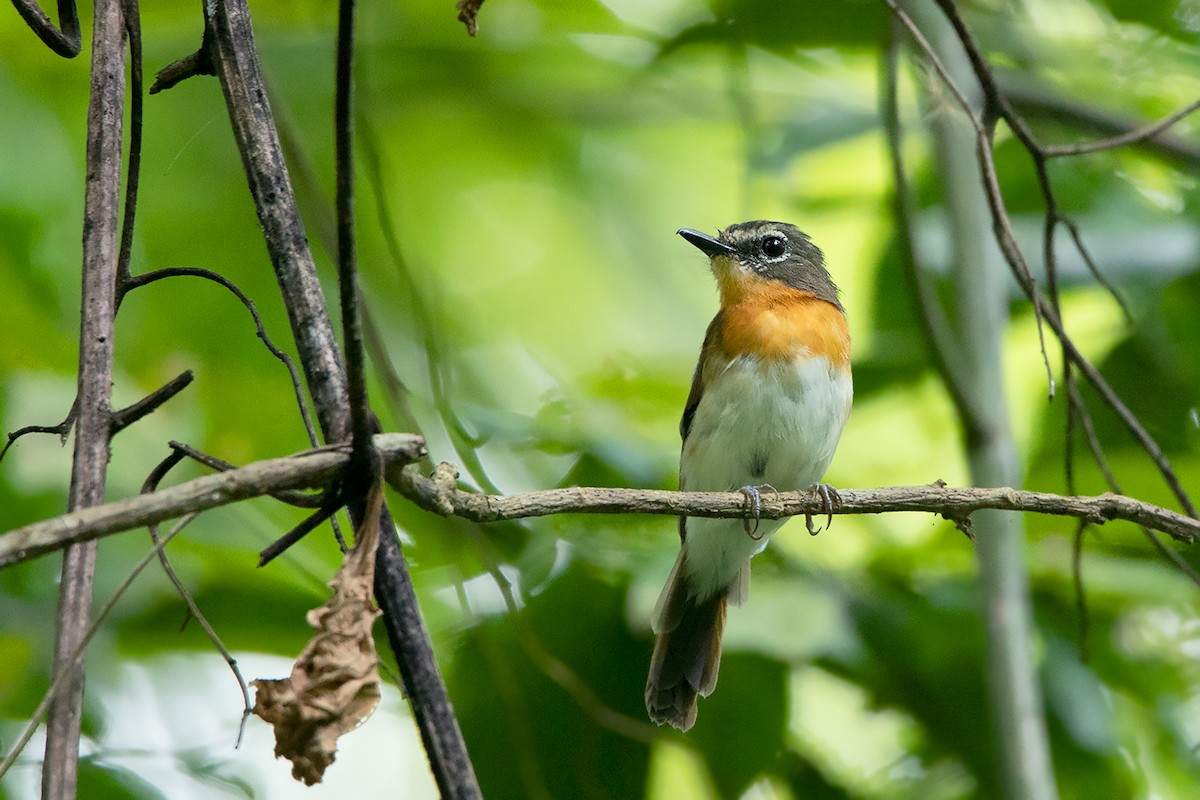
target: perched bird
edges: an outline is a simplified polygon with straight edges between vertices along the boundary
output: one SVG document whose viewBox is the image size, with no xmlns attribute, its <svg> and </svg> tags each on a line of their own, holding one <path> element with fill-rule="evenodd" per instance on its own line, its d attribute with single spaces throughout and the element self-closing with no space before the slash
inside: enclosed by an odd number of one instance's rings
<svg viewBox="0 0 1200 800">
<path fill-rule="evenodd" d="M 726 227 L 716 238 L 688 228 L 677 233 L 708 255 L 720 292 L 720 309 L 708 328 L 680 425 L 682 440 L 680 489 L 696 491 L 742 491 L 758 513 L 759 490 L 819 488 L 829 508 L 833 491 L 819 482 L 830 462 L 851 408 L 850 338 L 843 307 L 820 250 L 794 225 L 773 221 L 751 221 Z M 687 731 L 697 719 L 697 696 L 709 696 L 717 681 L 726 606 L 742 604 L 748 596 L 751 557 L 761 551 L 783 520 L 756 520 L 753 529 L 741 520 L 679 518 L 681 549 L 655 608 L 652 628 L 657 635 L 644 696 L 651 720 Z"/>
</svg>

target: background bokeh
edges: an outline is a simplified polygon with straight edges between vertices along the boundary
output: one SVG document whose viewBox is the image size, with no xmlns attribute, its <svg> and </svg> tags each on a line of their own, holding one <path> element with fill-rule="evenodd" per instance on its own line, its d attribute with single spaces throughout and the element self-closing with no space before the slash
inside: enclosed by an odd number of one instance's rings
<svg viewBox="0 0 1200 800">
<path fill-rule="evenodd" d="M 372 393 L 386 428 L 421 427 L 435 459 L 460 463 L 466 483 L 508 492 L 570 484 L 675 488 L 679 416 L 715 293 L 703 256 L 673 234 L 681 226 L 710 230 L 752 217 L 794 220 L 821 246 L 845 300 L 855 345 L 856 406 L 827 479 L 841 488 L 969 480 L 954 409 L 936 374 L 896 252 L 891 173 L 877 106 L 888 15 L 883 3 L 743 0 L 489 0 L 470 40 L 447 0 L 361 4 L 358 66 L 360 267 L 376 341 Z M 720 683 L 689 736 L 645 735 L 642 689 L 651 646 L 649 612 L 678 547 L 673 519 L 568 516 L 482 528 L 437 518 L 395 500 L 394 509 L 434 643 L 486 797 L 964 798 L 994 796 L 997 768 L 983 685 L 985 642 L 972 546 L 950 523 L 927 515 L 845 516 L 815 540 L 791 522 L 755 564 L 751 601 L 730 615 Z M 1035 649 L 1063 798 L 1190 797 L 1200 777 L 1200 593 L 1130 526 L 1115 523 L 1089 533 L 1083 563 L 1089 605 L 1088 662 L 1081 661 L 1071 570 L 1071 520 L 1028 518 L 1028 557 L 1037 626 Z M 434 797 L 434 787 L 404 702 L 391 687 L 378 714 L 344 741 L 324 786 L 305 790 L 272 755 L 269 730 L 255 719 L 235 751 L 241 694 L 162 575 L 149 571 L 114 611 L 90 649 L 81 798 Z M 1077 342 L 1139 414 L 1192 490 L 1200 489 L 1200 292 L 1196 122 L 1182 121 L 1173 150 L 1125 149 L 1052 163 L 1058 196 L 1133 312 L 1130 320 L 1063 245 L 1064 314 Z M 0 29 L 0 422 L 5 430 L 60 421 L 72 403 L 76 354 L 88 49 L 74 62 L 53 57 L 8 9 Z M 114 441 L 108 497 L 130 496 L 175 438 L 239 464 L 307 447 L 285 370 L 257 341 L 247 312 L 217 286 L 181 278 L 137 290 L 117 317 L 115 403 L 124 406 L 189 368 L 195 385 Z M 982 46 L 1044 141 L 1069 143 L 1109 125 L 1159 118 L 1200 96 L 1196 2 L 1002 1 L 963 4 Z M 202 265 L 232 278 L 255 300 L 273 339 L 293 350 L 216 79 L 198 77 L 148 101 L 134 270 Z M 175 566 L 250 678 L 281 676 L 308 636 L 304 611 L 321 603 L 339 555 L 326 528 L 262 571 L 256 551 L 300 520 L 298 512 L 257 500 L 205 514 L 170 546 Z M 331 298 L 333 7 L 327 2 L 254 2 L 257 39 L 313 245 Z M 59 559 L 49 557 L 0 572 L 0 741 L 7 747 L 47 686 Z M 1009 405 L 1030 489 L 1063 491 L 1064 397 L 1050 401 L 1032 317 L 1011 279 L 1012 304 L 1004 346 Z M 942 170 L 928 139 L 930 121 L 955 109 L 918 62 L 902 60 L 901 99 L 920 250 L 939 285 L 950 274 Z M 71 452 L 52 437 L 25 438 L 0 465 L 0 531 L 64 511 Z M 1027 155 L 1002 131 L 997 156 L 1005 197 L 1034 268 L 1040 269 L 1041 200 Z M 143 26 L 148 73 L 197 48 L 202 30 L 198 4 L 145 4 Z M 1129 495 L 1172 506 L 1171 494 L 1117 420 L 1087 394 L 1108 457 Z M 96 596 L 108 597 L 149 543 L 134 531 L 101 543 Z M 41 749 L 37 738 L 0 786 L 0 797 L 36 797 Z M 1102 476 L 1082 460 L 1079 491 L 1104 492 Z M 521 614 L 509 614 L 493 569 L 511 581 Z"/>
</svg>

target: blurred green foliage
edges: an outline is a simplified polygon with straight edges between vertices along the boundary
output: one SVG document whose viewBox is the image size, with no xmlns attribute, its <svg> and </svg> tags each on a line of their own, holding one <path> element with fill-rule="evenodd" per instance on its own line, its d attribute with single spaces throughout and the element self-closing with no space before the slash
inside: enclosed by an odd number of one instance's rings
<svg viewBox="0 0 1200 800">
<path fill-rule="evenodd" d="M 672 235 L 681 226 L 709 229 L 756 217 L 795 220 L 825 251 L 852 320 L 858 402 L 828 479 L 842 487 L 967 480 L 955 416 L 935 373 L 895 251 L 891 177 L 877 111 L 879 63 L 890 21 L 883 3 L 490 0 L 469 40 L 448 1 L 364 5 L 360 11 L 359 105 L 361 166 L 359 207 L 363 285 L 391 367 L 408 391 L 398 396 L 377 356 L 372 391 L 387 428 L 406 427 L 405 401 L 437 459 L 463 464 L 465 481 L 509 492 L 567 484 L 675 487 L 677 420 L 715 295 L 701 257 Z M 703 703 L 694 733 L 645 741 L 615 731 L 609 714 L 640 723 L 651 606 L 677 549 L 673 519 L 568 516 L 486 528 L 433 518 L 397 500 L 393 506 L 435 644 L 487 797 L 983 798 L 996 796 L 996 760 L 984 700 L 984 641 L 970 544 L 948 523 L 922 516 L 844 517 L 816 540 L 789 525 L 757 561 L 751 601 L 731 614 L 719 689 Z M 1200 660 L 1197 591 L 1133 529 L 1116 524 L 1086 533 L 1087 663 L 1081 661 L 1071 572 L 1071 520 L 1028 519 L 1041 675 L 1063 798 L 1192 797 L 1200 775 Z M 145 575 L 107 622 L 93 647 L 81 798 L 394 796 L 379 769 L 399 769 L 412 796 L 433 795 L 416 736 L 382 739 L 386 717 L 406 713 L 395 700 L 346 742 L 323 788 L 294 787 L 251 720 L 250 744 L 234 753 L 239 696 L 162 575 Z M 1195 166 L 1134 148 L 1053 163 L 1059 199 L 1133 310 L 1129 323 L 1060 237 L 1065 316 L 1076 338 L 1167 451 L 1186 487 L 1200 487 L 1200 285 Z M 71 63 L 52 57 L 8 11 L 0 39 L 0 420 L 5 430 L 59 421 L 71 404 L 76 353 L 87 53 Z M 196 384 L 114 442 L 109 497 L 129 496 L 175 438 L 240 464 L 306 447 L 285 371 L 258 342 L 246 311 L 216 286 L 181 278 L 130 295 L 117 320 L 116 403 L 128 404 L 187 368 Z M 1091 137 L 1078 108 L 1134 122 L 1167 114 L 1200 95 L 1194 3 L 1032 0 L 965 4 L 967 17 L 1006 85 L 1051 99 L 1030 117 L 1046 142 Z M 216 81 L 199 77 L 149 100 L 134 269 L 203 265 L 232 278 L 255 300 L 274 341 L 293 350 Z M 175 566 L 238 657 L 295 656 L 339 557 L 330 537 L 319 533 L 262 572 L 254 568 L 256 550 L 299 520 L 297 513 L 258 501 L 204 515 L 171 547 Z M 332 291 L 327 224 L 332 183 L 332 9 L 327 2 L 254 2 L 257 38 L 319 263 Z M 0 572 L 0 738 L 6 748 L 46 687 L 58 563 L 48 557 Z M 1064 395 L 1049 403 L 1032 318 L 1014 285 L 1006 370 L 1030 488 L 1064 491 Z M 929 118 L 954 112 L 918 64 L 904 61 L 901 95 L 919 244 L 938 284 L 948 278 L 940 170 L 925 134 Z M 49 438 L 24 438 L 0 466 L 0 531 L 62 512 L 71 452 Z M 1172 506 L 1162 480 L 1113 415 L 1085 388 L 1099 438 L 1126 493 Z M 1032 263 L 1040 261 L 1040 195 L 1026 154 L 1002 132 L 997 154 L 1006 199 Z M 154 71 L 198 46 L 202 21 L 193 4 L 157 4 L 142 9 L 147 68 Z M 108 596 L 149 543 L 132 532 L 102 542 L 97 594 Z M 36 795 L 38 739 L 0 787 L 0 798 Z M 514 587 L 524 623 L 513 621 L 489 570 L 494 559 Z M 1077 436 L 1078 491 L 1106 490 Z M 173 710 L 198 691 L 190 714 Z M 1193 121 L 1174 130 L 1194 142 Z"/>
</svg>

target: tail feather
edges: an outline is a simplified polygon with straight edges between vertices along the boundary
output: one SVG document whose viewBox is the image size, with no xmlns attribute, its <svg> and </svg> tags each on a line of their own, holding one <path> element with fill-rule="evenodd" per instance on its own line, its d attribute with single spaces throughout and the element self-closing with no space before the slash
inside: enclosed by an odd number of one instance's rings
<svg viewBox="0 0 1200 800">
<path fill-rule="evenodd" d="M 715 688 L 719 670 L 722 636 L 728 599 L 728 588 L 704 599 L 698 599 L 689 594 L 682 552 L 659 601 L 654 628 L 658 635 L 651 662 L 645 693 L 646 708 L 651 719 L 658 724 L 669 724 L 683 731 L 690 729 L 695 722 L 697 710 L 697 696 L 708 696 Z"/>
</svg>

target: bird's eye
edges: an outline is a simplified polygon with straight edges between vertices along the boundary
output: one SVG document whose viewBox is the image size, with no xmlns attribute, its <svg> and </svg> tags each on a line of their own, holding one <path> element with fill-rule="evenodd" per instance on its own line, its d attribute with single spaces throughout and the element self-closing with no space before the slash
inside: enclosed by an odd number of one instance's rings
<svg viewBox="0 0 1200 800">
<path fill-rule="evenodd" d="M 769 236 L 762 241 L 761 250 L 764 256 L 771 258 L 777 258 L 783 256 L 786 251 L 786 242 L 784 238 L 779 236 Z"/>
</svg>

